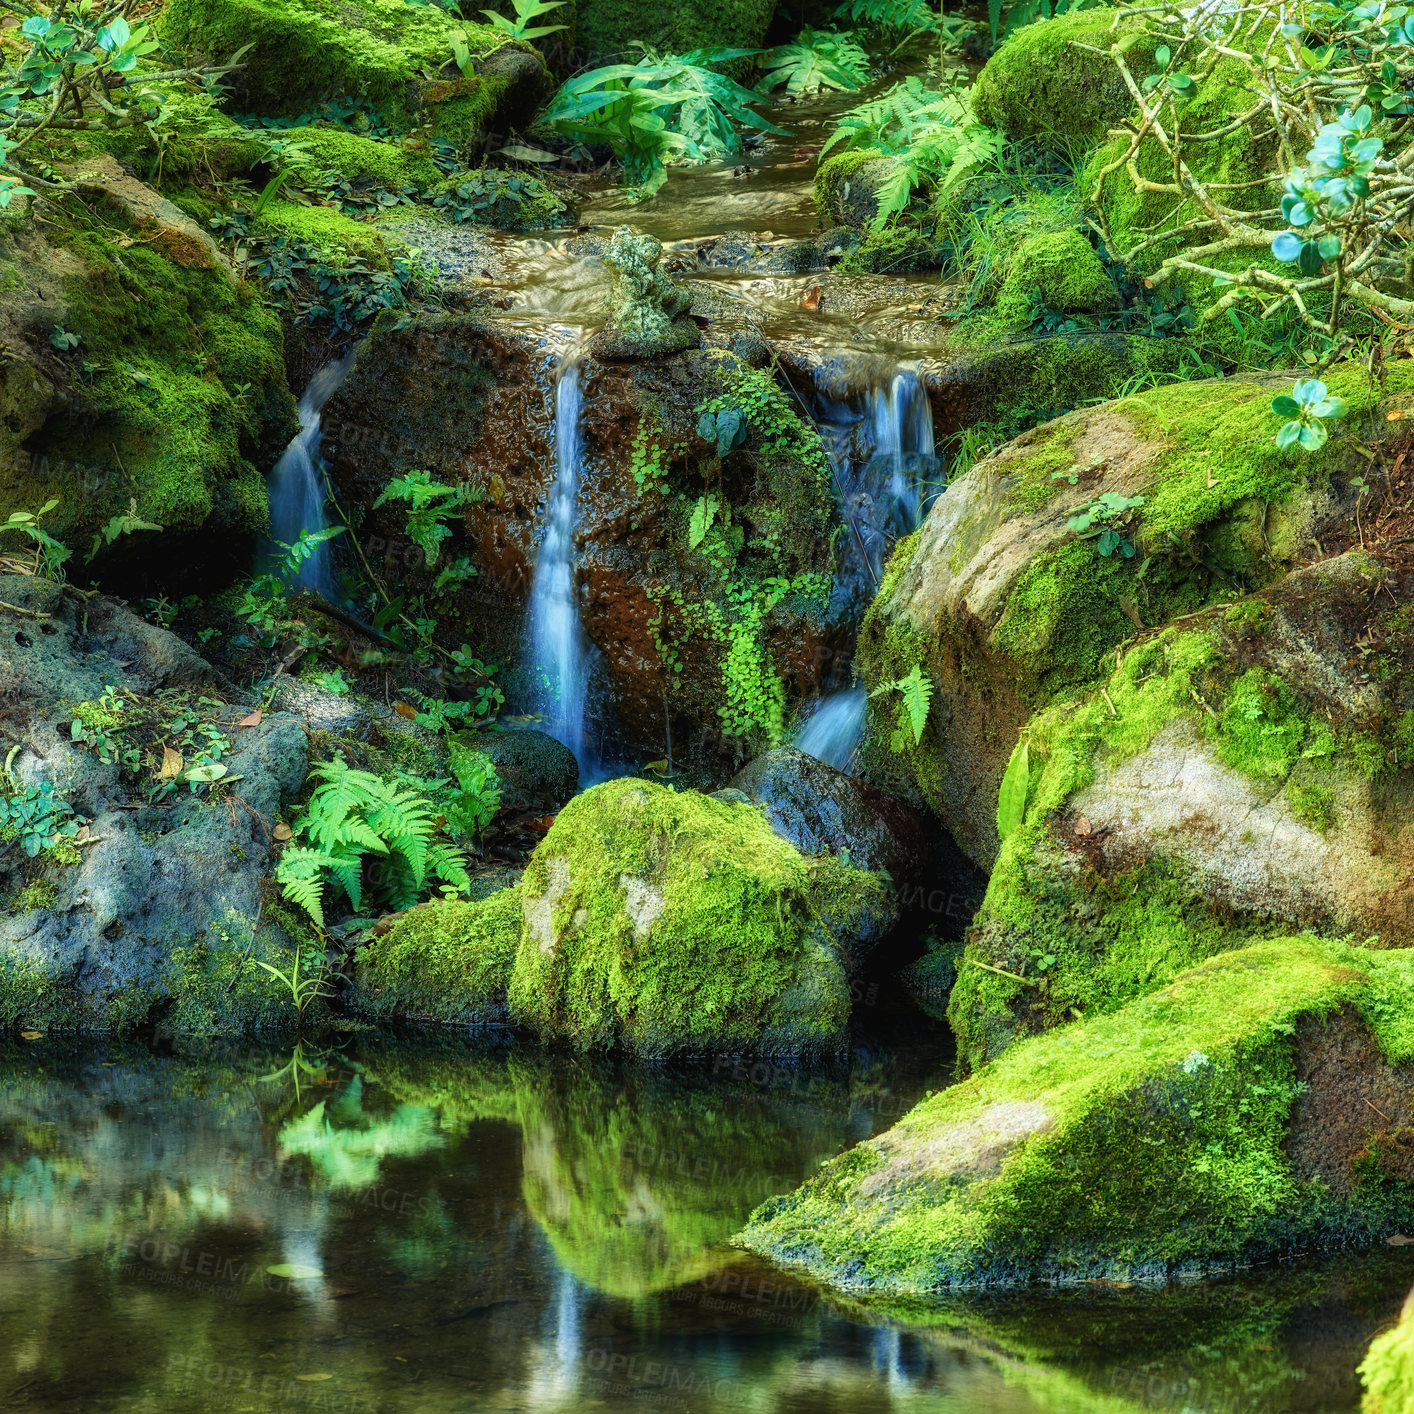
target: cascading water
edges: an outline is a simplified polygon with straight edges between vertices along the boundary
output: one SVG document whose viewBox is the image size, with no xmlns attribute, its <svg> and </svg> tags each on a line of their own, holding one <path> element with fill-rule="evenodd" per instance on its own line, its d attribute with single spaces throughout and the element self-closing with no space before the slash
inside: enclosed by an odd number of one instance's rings
<svg viewBox="0 0 1414 1414">
<path fill-rule="evenodd" d="M 272 540 L 289 544 L 295 543 L 303 532 L 316 532 L 327 528 L 326 490 L 319 457 L 322 434 L 322 410 L 344 380 L 353 363 L 353 354 L 329 364 L 316 373 L 299 401 L 300 432 L 288 445 L 267 480 Z M 294 574 L 294 587 L 309 589 L 329 600 L 336 595 L 328 543 L 319 545 Z"/>
<path fill-rule="evenodd" d="M 917 528 L 931 500 L 937 464 L 930 403 L 917 370 L 897 369 L 871 384 L 863 398 L 863 413 L 849 404 L 826 400 L 821 421 L 849 534 L 842 546 L 832 608 L 843 617 L 858 621 L 877 587 L 884 563 L 894 543 Z M 862 734 L 868 699 L 862 688 L 850 686 L 826 695 L 799 728 L 793 745 L 836 769 L 848 770 Z"/>
<path fill-rule="evenodd" d="M 537 708 L 545 718 L 545 729 L 573 752 L 580 767 L 581 784 L 592 781 L 598 757 L 587 728 L 586 713 L 594 653 L 580 622 L 575 596 L 574 540 L 581 452 L 582 391 L 578 361 L 572 353 L 560 367 L 555 394 L 555 428 L 556 478 L 550 494 L 544 534 L 536 560 L 529 609 L 529 638 Z"/>
</svg>

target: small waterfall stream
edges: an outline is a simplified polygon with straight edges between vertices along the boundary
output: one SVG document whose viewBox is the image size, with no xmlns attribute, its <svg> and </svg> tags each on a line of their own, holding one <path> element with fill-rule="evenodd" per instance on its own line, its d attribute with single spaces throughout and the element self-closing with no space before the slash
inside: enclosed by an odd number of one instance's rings
<svg viewBox="0 0 1414 1414">
<path fill-rule="evenodd" d="M 354 357 L 352 353 L 325 366 L 316 373 L 298 403 L 300 431 L 288 445 L 267 480 L 272 540 L 292 545 L 304 531 L 315 532 L 327 528 L 326 489 L 319 457 L 322 434 L 321 412 L 351 369 Z M 308 589 L 329 600 L 336 595 L 330 551 L 327 543 L 319 546 L 295 574 L 293 587 Z"/>
<path fill-rule="evenodd" d="M 596 748 L 586 725 L 588 694 L 594 654 L 579 618 L 575 589 L 574 539 L 581 454 L 581 419 L 583 399 L 578 358 L 572 351 L 560 366 L 555 391 L 555 433 L 556 476 L 549 498 L 543 539 L 536 560 L 529 606 L 528 633 L 537 709 L 545 716 L 545 730 L 571 750 L 579 763 L 581 785 L 592 782 L 598 764 Z"/>
<path fill-rule="evenodd" d="M 917 369 L 899 368 L 872 382 L 862 396 L 863 410 L 828 398 L 822 400 L 820 423 L 831 457 L 843 515 L 851 532 L 842 544 L 835 593 L 847 616 L 857 623 L 874 592 L 893 544 L 919 527 L 936 491 L 937 468 L 931 406 Z M 868 698 L 862 687 L 848 685 L 823 697 L 797 730 L 794 747 L 841 771 L 849 769 L 862 735 Z"/>
</svg>

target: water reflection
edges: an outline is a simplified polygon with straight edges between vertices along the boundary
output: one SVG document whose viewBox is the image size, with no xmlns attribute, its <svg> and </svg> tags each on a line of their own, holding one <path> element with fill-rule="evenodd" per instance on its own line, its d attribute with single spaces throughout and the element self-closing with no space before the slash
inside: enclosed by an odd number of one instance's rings
<svg viewBox="0 0 1414 1414">
<path fill-rule="evenodd" d="M 823 1158 L 885 1126 L 946 1074 L 942 1055 L 900 1035 L 900 1048 L 860 1051 L 851 1065 L 811 1072 L 720 1059 L 668 1071 L 590 1065 L 522 1049 L 361 1045 L 297 1057 L 215 1049 L 168 1057 L 115 1047 L 75 1058 L 34 1048 L 0 1053 L 0 1401 L 13 1410 L 181 1411 L 703 1409 L 862 1411 L 1200 1411 L 1355 1410 L 1355 1368 L 1372 1334 L 1395 1315 L 1414 1272 L 1407 1250 L 1159 1293 L 1113 1289 L 955 1298 L 936 1306 L 869 1308 L 821 1294 L 726 1245 L 752 1205 L 808 1175 Z"/>
</svg>

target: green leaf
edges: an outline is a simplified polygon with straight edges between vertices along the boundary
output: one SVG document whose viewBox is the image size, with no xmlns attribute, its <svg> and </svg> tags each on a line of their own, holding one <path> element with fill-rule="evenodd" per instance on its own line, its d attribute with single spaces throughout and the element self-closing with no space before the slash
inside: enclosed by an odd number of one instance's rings
<svg viewBox="0 0 1414 1414">
<path fill-rule="evenodd" d="M 701 544 L 710 528 L 718 508 L 718 498 L 709 494 L 699 498 L 694 507 L 689 524 L 689 547 L 695 549 Z"/>
<path fill-rule="evenodd" d="M 998 836 L 1004 841 L 1024 822 L 1029 784 L 1029 742 L 1023 737 L 1013 752 L 1003 777 L 1000 789 L 997 813 Z"/>
</svg>

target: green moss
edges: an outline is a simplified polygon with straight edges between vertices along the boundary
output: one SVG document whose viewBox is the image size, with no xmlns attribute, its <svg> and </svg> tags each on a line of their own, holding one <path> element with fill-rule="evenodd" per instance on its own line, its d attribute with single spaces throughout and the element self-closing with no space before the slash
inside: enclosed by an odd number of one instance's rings
<svg viewBox="0 0 1414 1414">
<path fill-rule="evenodd" d="M 689 0 L 668 9 L 649 0 L 576 0 L 576 44 L 595 62 L 614 57 L 633 63 L 636 52 L 632 47 L 635 42 L 647 43 L 662 52 L 683 53 L 693 49 L 720 47 L 748 49 L 760 48 L 775 9 L 775 0 Z"/>
<path fill-rule="evenodd" d="M 855 176 L 859 169 L 870 156 L 867 152 L 860 150 L 839 153 L 826 159 L 818 165 L 813 185 L 815 204 L 821 224 L 827 228 L 837 225 L 838 192 L 841 186 Z"/>
<path fill-rule="evenodd" d="M 1046 307 L 1064 313 L 1098 313 L 1116 308 L 1120 297 L 1089 241 L 1077 230 L 1067 230 L 1033 236 L 1022 244 L 1011 262 L 994 310 L 994 318 L 1005 324 L 1025 324 L 1030 318 L 1033 300 L 1038 297 Z"/>
<path fill-rule="evenodd" d="M 894 225 L 880 232 L 869 232 L 854 250 L 848 252 L 835 268 L 837 273 L 842 275 L 866 273 L 903 274 L 934 269 L 940 264 L 937 245 L 911 227 Z"/>
<path fill-rule="evenodd" d="M 438 196 L 456 194 L 462 187 L 469 187 L 471 199 L 481 202 L 475 214 L 475 223 L 500 230 L 529 230 L 550 229 L 567 224 L 570 219 L 571 207 L 568 199 L 534 176 L 491 168 L 484 168 L 470 173 L 464 172 L 442 180 L 428 192 L 428 199 L 434 201 Z M 396 220 L 396 213 L 391 213 L 391 219 Z"/>
<path fill-rule="evenodd" d="M 359 950 L 349 1004 L 354 1013 L 382 1021 L 433 1021 L 464 1026 L 502 1023 L 506 1018 L 506 997 L 521 931 L 521 894 L 509 887 L 476 902 L 431 903 L 409 911 L 383 936 L 374 938 Z"/>
<path fill-rule="evenodd" d="M 78 204 L 66 203 L 47 237 L 76 257 L 83 271 L 65 282 L 66 326 L 81 336 L 80 354 L 95 371 L 71 389 L 78 414 L 56 426 L 42 452 L 57 478 L 47 492 L 61 499 L 52 528 L 79 542 L 136 496 L 139 515 L 177 534 L 203 526 L 233 534 L 251 534 L 263 528 L 266 514 L 262 472 L 294 426 L 294 405 L 286 384 L 280 323 L 251 289 L 236 285 L 218 270 L 182 264 L 139 240 L 123 242 L 128 218 L 111 208 L 98 223 Z M 92 470 L 102 469 L 106 478 L 95 482 Z"/>
<path fill-rule="evenodd" d="M 444 123 L 456 132 L 455 141 L 467 137 L 473 122 L 485 123 L 508 87 L 508 79 L 497 77 L 462 79 L 452 62 L 451 30 L 461 28 L 472 56 L 483 56 L 504 45 L 504 37 L 490 25 L 459 20 L 437 6 L 412 6 L 401 0 L 169 0 L 159 23 L 165 42 L 187 52 L 222 59 L 250 45 L 239 80 L 241 102 L 260 114 L 289 114 L 307 110 L 324 101 L 361 96 L 399 127 L 412 127 L 426 108 L 431 108 L 441 136 Z M 445 82 L 428 86 L 422 79 L 424 71 L 449 75 Z"/>
<path fill-rule="evenodd" d="M 24 888 L 3 902 L 3 906 L 6 911 L 17 914 L 51 909 L 57 904 L 58 896 L 57 885 L 51 880 L 39 880 L 29 884 Z"/>
<path fill-rule="evenodd" d="M 257 230 L 301 239 L 318 250 L 329 265 L 340 266 L 356 260 L 380 269 L 388 269 L 391 244 L 401 249 L 401 244 L 372 225 L 344 215 L 333 207 L 300 205 L 292 202 L 276 201 L 270 204 L 257 223 Z"/>
<path fill-rule="evenodd" d="M 1331 791 L 1321 785 L 1291 781 L 1287 788 L 1287 800 L 1296 818 L 1322 834 L 1329 831 L 1334 824 L 1336 818 L 1334 798 Z"/>
<path fill-rule="evenodd" d="M 1146 35 L 1113 31 L 1115 11 L 1103 8 L 1069 13 L 1040 24 L 1026 25 L 1007 38 L 980 73 L 973 94 L 975 112 L 983 123 L 1004 130 L 1010 138 L 1102 139 L 1110 127 L 1129 113 L 1132 102 L 1119 70 L 1107 54 L 1091 52 L 1093 48 L 1107 49 L 1117 39 L 1129 46 L 1129 63 L 1145 73 L 1144 62 L 1158 42 Z"/>
<path fill-rule="evenodd" d="M 795 1193 L 759 1208 L 741 1240 L 746 1246 L 851 1290 L 918 1295 L 957 1286 L 1002 1280 L 1162 1277 L 1241 1264 L 1316 1247 L 1366 1241 L 1414 1217 L 1414 1193 L 1393 1180 L 1371 1180 L 1344 1201 L 1322 1183 L 1298 1180 L 1283 1149 L 1296 1084 L 1291 1036 L 1298 1018 L 1354 1007 L 1365 1019 L 1387 1059 L 1399 1065 L 1411 1061 L 1410 957 L 1299 938 L 1261 944 L 1208 961 L 1118 1012 L 1062 1028 L 1020 1044 L 975 1076 L 924 1101 L 889 1132 L 839 1157 Z"/>
<path fill-rule="evenodd" d="M 1361 1414 L 1408 1414 L 1414 1407 L 1414 1313 L 1407 1302 L 1398 1324 L 1374 1339 L 1358 1371 L 1365 1391 Z"/>
<path fill-rule="evenodd" d="M 312 172 L 343 176 L 357 181 L 397 188 L 407 185 L 428 188 L 440 182 L 443 174 L 425 150 L 416 150 L 403 144 L 373 139 L 341 128 L 311 126 L 299 128 L 295 139 L 308 150 Z"/>
<path fill-rule="evenodd" d="M 545 1036 L 565 1037 L 581 1049 L 619 1043 L 642 1054 L 731 1050 L 790 1051 L 836 1043 L 849 1011 L 848 988 L 833 929 L 844 912 L 840 887 L 853 880 L 860 899 L 875 896 L 879 883 L 857 870 L 830 874 L 828 904 L 822 909 L 812 864 L 773 832 L 755 808 L 630 779 L 595 786 L 569 802 L 538 849 L 521 883 L 526 913 L 510 994 L 513 1015 Z"/>
<path fill-rule="evenodd" d="M 297 1018 L 288 989 L 252 959 L 257 956 L 288 974 L 294 965 L 296 948 L 302 946 L 304 970 L 309 970 L 311 956 L 322 956 L 322 949 L 298 932 L 291 935 L 278 925 L 287 915 L 283 909 L 266 909 L 263 925 L 252 946 L 249 923 L 234 916 L 189 943 L 171 949 L 170 988 L 171 1004 L 163 1020 L 177 1034 L 206 1037 L 278 1033 L 293 1028 Z M 319 1001 L 306 1011 L 306 1024 L 327 1011 L 327 1005 Z M 135 1022 L 114 1027 L 120 1031 L 130 1029 Z"/>
</svg>

